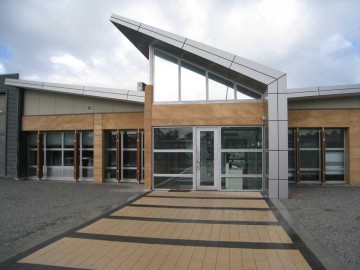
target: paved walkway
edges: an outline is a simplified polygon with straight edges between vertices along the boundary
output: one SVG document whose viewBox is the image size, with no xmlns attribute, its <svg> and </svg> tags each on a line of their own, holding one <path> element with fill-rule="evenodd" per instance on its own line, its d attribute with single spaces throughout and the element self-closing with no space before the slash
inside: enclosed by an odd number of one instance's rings
<svg viewBox="0 0 360 270">
<path fill-rule="evenodd" d="M 6 269 L 171 269 L 287 269 L 319 269 L 323 268 L 284 222 L 268 200 L 265 200 L 259 192 L 174 192 L 156 191 L 131 203 L 107 216 L 60 239 L 20 259 Z"/>
</svg>

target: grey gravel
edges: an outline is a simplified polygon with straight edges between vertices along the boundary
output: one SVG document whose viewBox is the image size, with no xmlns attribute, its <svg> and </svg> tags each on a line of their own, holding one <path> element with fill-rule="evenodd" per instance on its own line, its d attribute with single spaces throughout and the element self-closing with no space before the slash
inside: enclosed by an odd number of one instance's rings
<svg viewBox="0 0 360 270">
<path fill-rule="evenodd" d="M 62 228 L 71 228 L 114 208 L 123 204 L 132 198 L 145 192 L 142 185 L 135 183 L 111 183 L 99 184 L 82 182 L 46 181 L 19 181 L 11 179 L 0 179 L 0 258 L 5 256 L 9 251 L 14 250 L 22 245 L 55 232 L 61 232 Z"/>
<path fill-rule="evenodd" d="M 328 249 L 330 253 L 347 267 L 352 270 L 356 270 L 360 269 L 360 187 L 350 186 L 315 186 L 290 186 L 289 193 L 289 199 L 282 201 L 294 218 L 298 220 L 309 233 L 310 233 Z"/>
</svg>

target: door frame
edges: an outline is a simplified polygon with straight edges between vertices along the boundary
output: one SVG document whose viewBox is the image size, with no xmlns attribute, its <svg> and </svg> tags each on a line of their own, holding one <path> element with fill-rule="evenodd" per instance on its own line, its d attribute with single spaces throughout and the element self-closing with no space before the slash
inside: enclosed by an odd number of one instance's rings
<svg viewBox="0 0 360 270">
<path fill-rule="evenodd" d="M 214 126 L 202 127 L 196 126 L 193 133 L 194 135 L 193 141 L 195 142 L 193 164 L 194 171 L 193 186 L 193 190 L 220 190 L 221 186 L 220 181 L 220 174 L 219 169 L 220 159 L 219 161 L 220 155 L 220 150 L 219 143 L 220 145 L 219 136 L 219 130 L 220 130 L 218 126 Z M 200 180 L 200 169 L 199 165 L 200 159 L 200 131 L 212 131 L 214 134 L 214 186 L 200 186 L 199 182 Z"/>
</svg>

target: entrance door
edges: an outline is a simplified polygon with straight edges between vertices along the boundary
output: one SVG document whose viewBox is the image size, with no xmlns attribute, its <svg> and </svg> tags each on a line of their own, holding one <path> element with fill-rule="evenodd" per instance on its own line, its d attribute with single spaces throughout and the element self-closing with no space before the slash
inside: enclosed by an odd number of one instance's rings
<svg viewBox="0 0 360 270">
<path fill-rule="evenodd" d="M 218 143 L 217 132 L 217 128 L 196 128 L 196 139 L 197 143 L 196 152 L 196 189 L 209 189 L 213 190 L 218 189 L 218 181 L 219 183 L 217 168 L 218 168 L 217 141 Z"/>
</svg>

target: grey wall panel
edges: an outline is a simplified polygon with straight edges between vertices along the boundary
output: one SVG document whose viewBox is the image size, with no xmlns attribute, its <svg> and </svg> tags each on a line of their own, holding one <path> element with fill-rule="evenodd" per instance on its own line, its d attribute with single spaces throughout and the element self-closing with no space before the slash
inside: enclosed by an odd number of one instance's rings
<svg viewBox="0 0 360 270">
<path fill-rule="evenodd" d="M 50 94 L 45 92 L 41 92 L 40 94 L 39 113 L 42 115 L 51 115 L 55 114 L 56 110 L 55 111 L 56 99 L 56 94 Z"/>
<path fill-rule="evenodd" d="M 19 95 L 19 89 L 11 89 L 8 93 L 7 119 L 7 145 L 6 149 L 7 151 L 6 164 L 6 169 L 7 176 L 14 177 L 18 177 L 18 152 L 19 130 L 19 109 L 18 105 Z"/>
<path fill-rule="evenodd" d="M 105 113 L 128 112 L 144 112 L 144 105 L 137 103 L 92 97 L 54 93 L 48 93 L 40 91 L 29 90 L 25 90 L 24 97 L 24 115 L 53 115 L 72 114 Z"/>
<path fill-rule="evenodd" d="M 349 97 L 337 97 L 325 99 L 315 99 L 293 100 L 289 100 L 288 102 L 288 106 L 289 110 L 302 109 L 359 109 L 360 107 L 360 97 L 358 96 L 353 96 Z"/>
</svg>

